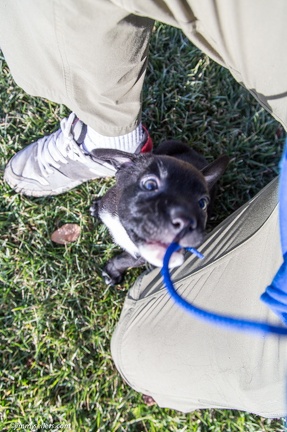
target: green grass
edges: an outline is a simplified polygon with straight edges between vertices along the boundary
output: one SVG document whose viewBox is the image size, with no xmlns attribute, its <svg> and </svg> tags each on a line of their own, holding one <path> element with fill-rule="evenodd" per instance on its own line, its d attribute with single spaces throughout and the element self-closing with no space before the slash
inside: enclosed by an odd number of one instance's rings
<svg viewBox="0 0 287 432">
<path fill-rule="evenodd" d="M 0 390 L 0 430 L 32 430 L 29 424 L 36 424 L 39 431 L 44 423 L 63 427 L 67 423 L 72 431 L 165 431 L 228 432 L 279 431 L 283 429 L 281 420 L 270 420 L 238 411 L 216 410 L 205 410 L 184 414 L 172 410 L 145 406 L 140 395 L 123 383 L 112 362 L 109 345 L 113 330 L 119 318 L 126 292 L 139 274 L 139 270 L 129 270 L 121 289 L 106 288 L 101 278 L 101 269 L 106 260 L 117 251 L 103 226 L 94 224 L 88 211 L 92 195 L 102 195 L 113 181 L 103 180 L 86 184 L 62 196 L 43 199 L 33 199 L 15 194 L 3 181 L 1 176 L 0 226 L 1 230 L 0 272 L 0 341 L 1 345 Z M 283 130 L 225 70 L 211 61 L 188 42 L 178 30 L 158 25 L 154 32 L 144 92 L 143 121 L 148 127 L 156 144 L 165 138 L 180 138 L 194 146 L 211 160 L 221 153 L 227 153 L 233 160 L 220 184 L 215 214 L 209 226 L 214 226 L 254 195 L 278 173 L 278 161 L 282 150 Z M 0 80 L 0 163 L 2 172 L 9 158 L 27 143 L 58 128 L 59 120 L 69 113 L 66 108 L 41 99 L 29 97 L 14 84 L 2 56 Z M 69 222 L 78 223 L 82 228 L 82 234 L 75 244 L 63 246 L 53 244 L 49 236 L 60 225 Z"/>
</svg>

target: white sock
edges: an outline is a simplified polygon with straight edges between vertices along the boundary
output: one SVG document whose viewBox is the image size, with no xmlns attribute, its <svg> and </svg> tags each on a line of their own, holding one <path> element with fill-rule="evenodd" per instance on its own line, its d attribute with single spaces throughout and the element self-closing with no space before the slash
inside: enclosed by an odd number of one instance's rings
<svg viewBox="0 0 287 432">
<path fill-rule="evenodd" d="M 131 153 L 134 153 L 137 148 L 142 141 L 143 137 L 143 130 L 141 122 L 137 128 L 133 131 L 127 134 L 115 137 L 104 136 L 95 131 L 91 127 L 87 126 L 87 133 L 84 142 L 83 149 L 89 152 L 97 148 L 112 148 Z"/>
</svg>

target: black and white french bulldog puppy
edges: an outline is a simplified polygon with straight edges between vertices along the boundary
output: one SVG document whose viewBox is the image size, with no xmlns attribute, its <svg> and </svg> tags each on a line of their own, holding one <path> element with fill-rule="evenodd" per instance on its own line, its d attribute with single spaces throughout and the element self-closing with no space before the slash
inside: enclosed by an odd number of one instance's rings
<svg viewBox="0 0 287 432">
<path fill-rule="evenodd" d="M 166 250 L 170 243 L 177 241 L 181 246 L 198 247 L 203 240 L 209 206 L 213 198 L 215 184 L 225 170 L 229 160 L 227 156 L 221 156 L 209 165 L 205 158 L 192 149 L 180 142 L 171 140 L 164 142 L 155 149 L 153 153 L 131 154 L 115 150 L 97 149 L 92 152 L 92 156 L 95 160 L 111 163 L 116 169 L 116 184 L 101 198 L 94 200 L 90 209 L 92 216 L 99 218 L 107 227 L 115 242 L 126 251 L 110 260 L 105 267 L 103 273 L 107 284 L 119 283 L 125 270 L 130 267 L 137 267 L 142 265 L 147 261 L 154 266 L 161 267 Z M 184 254 L 180 251 L 173 254 L 170 261 L 170 267 L 176 267 L 182 264 Z"/>
</svg>

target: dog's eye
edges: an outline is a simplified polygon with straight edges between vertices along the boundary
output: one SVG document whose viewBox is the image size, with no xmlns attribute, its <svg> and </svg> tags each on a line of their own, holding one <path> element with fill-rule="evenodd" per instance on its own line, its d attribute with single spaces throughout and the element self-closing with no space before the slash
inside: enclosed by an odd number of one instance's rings
<svg viewBox="0 0 287 432">
<path fill-rule="evenodd" d="M 145 190 L 150 191 L 154 191 L 158 189 L 158 183 L 156 179 L 154 178 L 147 178 L 142 180 L 142 186 Z"/>
<path fill-rule="evenodd" d="M 202 198 L 198 201 L 198 203 L 199 207 L 203 210 L 206 210 L 209 202 L 208 198 L 204 198 L 206 197 Z"/>
</svg>

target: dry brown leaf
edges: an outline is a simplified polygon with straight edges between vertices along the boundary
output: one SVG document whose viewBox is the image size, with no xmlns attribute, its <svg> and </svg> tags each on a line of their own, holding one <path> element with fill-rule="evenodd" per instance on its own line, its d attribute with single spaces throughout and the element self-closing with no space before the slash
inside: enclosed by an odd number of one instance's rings
<svg viewBox="0 0 287 432">
<path fill-rule="evenodd" d="M 80 235 L 81 231 L 81 227 L 77 224 L 75 224 L 67 223 L 62 226 L 52 233 L 51 238 L 52 241 L 59 244 L 68 244 L 76 241 Z"/>
</svg>

